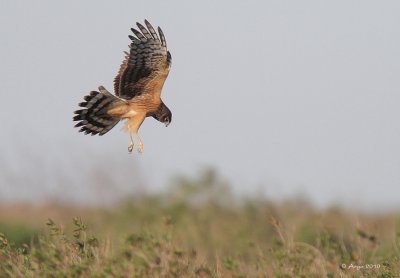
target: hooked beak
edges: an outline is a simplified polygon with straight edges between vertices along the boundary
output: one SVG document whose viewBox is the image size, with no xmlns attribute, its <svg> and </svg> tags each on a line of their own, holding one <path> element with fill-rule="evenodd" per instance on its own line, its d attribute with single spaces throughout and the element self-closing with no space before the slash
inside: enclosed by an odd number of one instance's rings
<svg viewBox="0 0 400 278">
<path fill-rule="evenodd" d="M 167 126 L 171 123 L 167 122 L 165 123 L 165 127 L 169 127 Z"/>
</svg>

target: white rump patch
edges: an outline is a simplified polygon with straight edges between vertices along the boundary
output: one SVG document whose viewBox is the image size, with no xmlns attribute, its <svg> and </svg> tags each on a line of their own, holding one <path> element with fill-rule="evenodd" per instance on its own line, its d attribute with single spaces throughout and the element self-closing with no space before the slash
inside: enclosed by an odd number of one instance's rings
<svg viewBox="0 0 400 278">
<path fill-rule="evenodd" d="M 138 114 L 135 110 L 131 109 L 129 109 L 129 111 L 125 113 L 122 117 L 125 118 L 130 118 L 136 116 Z"/>
</svg>

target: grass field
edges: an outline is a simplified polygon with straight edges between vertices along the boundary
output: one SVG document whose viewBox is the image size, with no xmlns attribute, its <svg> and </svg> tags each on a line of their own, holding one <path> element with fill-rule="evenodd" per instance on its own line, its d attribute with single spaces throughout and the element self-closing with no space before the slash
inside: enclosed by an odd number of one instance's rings
<svg viewBox="0 0 400 278">
<path fill-rule="evenodd" d="M 400 277 L 400 214 L 369 215 L 353 213 L 336 208 L 317 210 L 302 201 L 288 201 L 277 204 L 263 199 L 238 200 L 232 196 L 226 183 L 222 182 L 214 172 L 210 171 L 194 179 L 179 179 L 169 192 L 158 195 L 132 197 L 113 207 L 105 208 L 72 207 L 53 204 L 38 206 L 16 204 L 0 206 L 0 277 Z"/>
</svg>

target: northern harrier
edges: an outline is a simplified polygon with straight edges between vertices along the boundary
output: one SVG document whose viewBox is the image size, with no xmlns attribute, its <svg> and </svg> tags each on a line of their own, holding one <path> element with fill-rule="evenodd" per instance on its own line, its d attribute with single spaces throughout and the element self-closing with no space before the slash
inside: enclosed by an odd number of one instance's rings
<svg viewBox="0 0 400 278">
<path fill-rule="evenodd" d="M 134 144 L 133 137 L 134 132 L 138 140 L 138 151 L 142 153 L 143 147 L 142 141 L 139 136 L 138 131 L 145 118 L 151 116 L 168 126 L 172 118 L 171 112 L 163 102 L 160 97 L 163 85 L 168 75 L 171 65 L 171 56 L 167 48 L 165 37 L 160 27 L 158 27 L 158 34 L 147 20 L 145 20 L 146 27 L 137 22 L 138 30 L 131 28 L 135 36 L 129 35 L 131 41 L 129 53 L 125 52 L 126 55 L 114 80 L 114 95 L 109 92 L 102 86 L 98 87 L 99 91 L 93 91 L 84 97 L 85 101 L 78 104 L 85 109 L 75 111 L 74 121 L 79 121 L 74 127 L 81 127 L 79 131 L 86 134 L 97 135 L 104 135 L 110 130 L 121 120 L 126 119 L 124 129 L 129 132 L 130 137 L 129 152 L 132 152 Z"/>
</svg>

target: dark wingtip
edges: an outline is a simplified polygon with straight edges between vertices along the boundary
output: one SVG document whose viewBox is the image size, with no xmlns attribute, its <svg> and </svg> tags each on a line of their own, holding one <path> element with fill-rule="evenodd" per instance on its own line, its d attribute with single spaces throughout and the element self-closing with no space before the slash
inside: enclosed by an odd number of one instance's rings
<svg viewBox="0 0 400 278">
<path fill-rule="evenodd" d="M 139 33 L 141 32 L 134 28 L 131 28 L 131 31 L 136 35 L 138 33 Z"/>
<path fill-rule="evenodd" d="M 161 44 L 166 47 L 167 47 L 167 45 L 166 41 L 165 36 L 161 28 L 159 27 L 158 26 L 158 30 L 160 37 Z"/>
<path fill-rule="evenodd" d="M 75 114 L 80 115 L 81 115 L 84 110 L 87 110 L 85 109 L 82 109 L 74 111 Z"/>
</svg>

